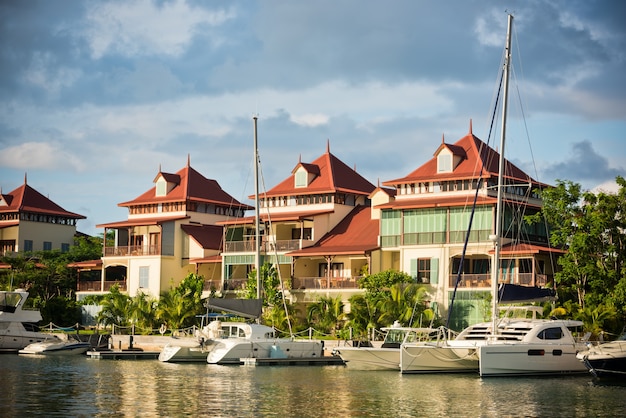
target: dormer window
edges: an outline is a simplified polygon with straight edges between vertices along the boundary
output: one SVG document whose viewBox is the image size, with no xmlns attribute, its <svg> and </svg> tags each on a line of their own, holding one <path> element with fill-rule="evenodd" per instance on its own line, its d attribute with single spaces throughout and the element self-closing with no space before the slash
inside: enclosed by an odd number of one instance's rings
<svg viewBox="0 0 626 418">
<path fill-rule="evenodd" d="M 448 152 L 442 151 L 438 156 L 437 162 L 438 160 L 437 172 L 440 173 L 452 172 L 452 156 L 453 155 Z"/>
<path fill-rule="evenodd" d="M 165 196 L 167 193 L 167 184 L 166 180 L 162 177 L 157 180 L 156 185 L 156 196 Z"/>
<path fill-rule="evenodd" d="M 305 170 L 301 168 L 296 171 L 295 176 L 295 187 L 301 187 L 299 188 L 306 187 L 307 187 L 308 174 Z"/>
</svg>

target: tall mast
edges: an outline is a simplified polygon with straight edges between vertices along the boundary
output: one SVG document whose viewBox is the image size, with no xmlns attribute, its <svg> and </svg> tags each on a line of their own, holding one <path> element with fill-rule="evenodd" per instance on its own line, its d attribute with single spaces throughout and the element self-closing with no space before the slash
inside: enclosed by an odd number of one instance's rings
<svg viewBox="0 0 626 418">
<path fill-rule="evenodd" d="M 498 304 L 498 281 L 500 266 L 501 238 L 502 222 L 502 203 L 504 168 L 505 140 L 506 134 L 506 125 L 508 105 L 508 96 L 509 74 L 511 55 L 511 37 L 513 17 L 510 13 L 508 19 L 505 53 L 504 64 L 504 82 L 503 95 L 501 137 L 500 143 L 499 166 L 497 189 L 496 219 L 494 243 L 495 247 L 494 256 L 494 263 L 492 267 L 492 335 L 497 334 Z"/>
<path fill-rule="evenodd" d="M 262 283 L 261 279 L 260 258 L 260 216 L 259 193 L 259 159 L 258 152 L 257 129 L 257 125 L 258 115 L 253 115 L 254 137 L 254 170 L 255 192 L 255 264 L 257 284 L 257 298 L 261 300 L 261 287 Z"/>
</svg>

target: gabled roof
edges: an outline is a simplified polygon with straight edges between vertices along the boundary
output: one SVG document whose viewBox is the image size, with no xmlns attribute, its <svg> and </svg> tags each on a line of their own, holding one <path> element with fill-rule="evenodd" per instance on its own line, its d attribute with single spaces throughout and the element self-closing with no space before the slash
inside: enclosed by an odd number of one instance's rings
<svg viewBox="0 0 626 418">
<path fill-rule="evenodd" d="M 82 215 L 67 211 L 43 195 L 27 184 L 25 179 L 24 184 L 7 194 L 2 194 L 0 197 L 0 212 L 25 212 L 59 216 L 76 219 L 87 219 Z"/>
<path fill-rule="evenodd" d="M 367 206 L 357 206 L 337 225 L 314 245 L 303 249 L 287 253 L 288 256 L 313 256 L 336 255 L 362 255 L 368 252 L 378 249 L 379 220 L 371 218 L 371 207 Z"/>
<path fill-rule="evenodd" d="M 185 224 L 181 226 L 183 231 L 194 239 L 203 249 L 220 250 L 222 249 L 223 227 L 214 225 L 205 225 Z"/>
<path fill-rule="evenodd" d="M 292 175 L 268 191 L 262 194 L 262 197 L 287 196 L 343 192 L 360 195 L 368 196 L 376 187 L 368 181 L 354 170 L 349 167 L 330 152 L 328 146 L 326 152 L 311 163 L 304 163 L 300 161 L 292 171 Z M 307 187 L 295 187 L 294 174 L 300 166 L 304 167 L 309 173 L 315 174 L 314 178 Z"/>
<path fill-rule="evenodd" d="M 216 181 L 211 179 L 207 179 L 188 164 L 175 174 L 159 172 L 156 177 L 155 181 L 162 175 L 167 181 L 175 184 L 172 190 L 168 192 L 165 196 L 156 196 L 156 186 L 150 189 L 136 198 L 130 201 L 119 203 L 118 206 L 125 207 L 154 203 L 177 202 L 188 200 L 226 206 L 241 208 L 245 210 L 253 209 L 251 206 L 241 203 L 224 191 Z"/>
<path fill-rule="evenodd" d="M 387 181 L 382 183 L 388 186 L 417 182 L 470 179 L 498 177 L 499 153 L 478 138 L 471 132 L 453 144 L 441 144 L 431 159 L 405 177 Z M 452 172 L 437 173 L 437 154 L 442 147 L 448 148 L 455 156 L 460 157 L 460 161 Z M 522 182 L 531 182 L 536 185 L 541 185 L 512 163 L 505 159 L 504 177 Z"/>
</svg>

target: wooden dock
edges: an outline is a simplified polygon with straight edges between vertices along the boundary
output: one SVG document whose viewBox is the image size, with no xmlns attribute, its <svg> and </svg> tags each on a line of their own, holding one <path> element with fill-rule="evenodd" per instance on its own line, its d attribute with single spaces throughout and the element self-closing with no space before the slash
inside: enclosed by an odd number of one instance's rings
<svg viewBox="0 0 626 418">
<path fill-rule="evenodd" d="M 341 365 L 345 365 L 344 361 L 338 356 L 323 356 L 321 357 L 297 358 L 242 358 L 241 361 L 243 365 L 254 366 L 320 366 Z"/>
<path fill-rule="evenodd" d="M 134 350 L 113 350 L 93 351 L 89 351 L 85 354 L 91 358 L 101 360 L 107 359 L 114 360 L 139 360 L 144 359 L 148 360 L 153 359 L 158 359 L 160 352 L 158 351 L 152 351 Z"/>
</svg>

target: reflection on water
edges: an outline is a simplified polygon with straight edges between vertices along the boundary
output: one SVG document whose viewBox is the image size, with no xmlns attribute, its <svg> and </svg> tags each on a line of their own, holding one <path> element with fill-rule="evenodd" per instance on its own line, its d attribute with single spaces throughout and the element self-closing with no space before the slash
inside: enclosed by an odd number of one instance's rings
<svg viewBox="0 0 626 418">
<path fill-rule="evenodd" d="M 0 417 L 42 416 L 126 416 L 130 417 L 181 416 L 237 417 L 280 416 L 407 417 L 411 416 L 448 417 L 544 416 L 548 417 L 620 416 L 626 408 L 626 386 L 596 383 L 590 376 L 547 378 L 501 378 L 481 379 L 475 375 L 402 375 L 397 372 L 372 372 L 351 370 L 338 366 L 283 367 L 225 366 L 203 364 L 171 364 L 150 360 L 94 360 L 83 357 L 29 357 L 2 355 L 0 361 Z"/>
</svg>

